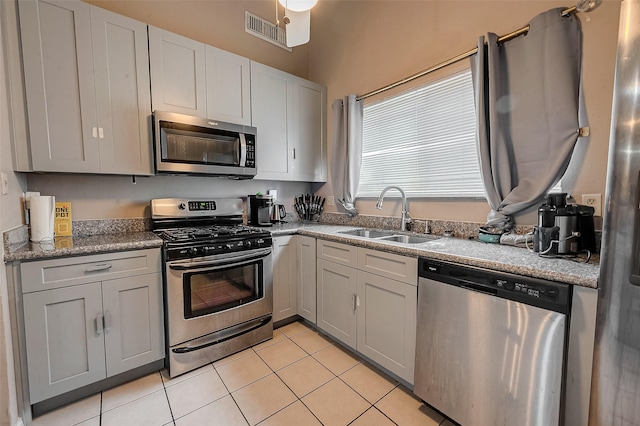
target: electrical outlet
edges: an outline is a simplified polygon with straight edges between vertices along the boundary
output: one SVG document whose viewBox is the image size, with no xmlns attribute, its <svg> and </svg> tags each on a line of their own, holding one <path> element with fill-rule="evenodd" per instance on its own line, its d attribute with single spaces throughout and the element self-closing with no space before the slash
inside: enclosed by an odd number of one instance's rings
<svg viewBox="0 0 640 426">
<path fill-rule="evenodd" d="M 602 216 L 602 194 L 582 194 L 582 204 L 595 208 L 594 216 Z"/>
<path fill-rule="evenodd" d="M 326 198 L 326 202 L 327 206 L 333 206 L 335 205 L 335 201 L 334 196 L 327 196 Z"/>
</svg>

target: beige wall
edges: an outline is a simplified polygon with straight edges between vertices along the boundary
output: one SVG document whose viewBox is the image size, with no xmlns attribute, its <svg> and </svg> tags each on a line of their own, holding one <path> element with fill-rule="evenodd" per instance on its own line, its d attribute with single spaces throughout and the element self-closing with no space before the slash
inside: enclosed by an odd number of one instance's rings
<svg viewBox="0 0 640 426">
<path fill-rule="evenodd" d="M 352 93 L 360 95 L 399 80 L 471 49 L 475 46 L 478 36 L 490 32 L 502 35 L 522 27 L 537 14 L 552 8 L 565 6 L 571 3 L 554 1 L 328 1 L 319 1 L 313 12 L 317 25 L 312 25 L 310 61 L 310 79 L 327 85 L 329 104 L 332 100 Z M 619 9 L 619 1 L 605 1 L 598 9 L 588 14 L 580 14 L 584 36 L 584 54 L 583 67 L 584 91 L 592 137 L 580 142 L 576 150 L 577 166 L 568 182 L 572 193 L 580 203 L 582 194 L 604 193 L 605 187 L 607 158 Z M 484 222 L 489 209 L 485 201 L 454 201 L 411 199 L 410 210 L 413 216 L 419 218 Z M 357 208 L 364 214 L 399 214 L 399 203 L 385 203 L 382 212 L 374 209 L 375 199 L 365 199 L 356 201 Z M 534 212 L 516 219 L 521 224 L 534 224 L 536 220 Z M 328 183 L 319 191 L 329 196 L 331 191 Z M 329 111 L 328 135 L 332 134 L 332 119 Z M 455 70 L 456 66 L 437 74 L 436 78 Z"/>
</svg>

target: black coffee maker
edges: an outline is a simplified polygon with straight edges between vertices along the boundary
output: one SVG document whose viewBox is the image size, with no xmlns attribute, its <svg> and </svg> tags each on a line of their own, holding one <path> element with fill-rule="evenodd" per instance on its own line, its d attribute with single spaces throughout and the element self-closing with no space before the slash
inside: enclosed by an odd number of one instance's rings
<svg viewBox="0 0 640 426">
<path fill-rule="evenodd" d="M 270 195 L 257 194 L 255 195 L 248 195 L 249 203 L 249 224 L 255 226 L 271 226 L 272 224 L 271 220 L 273 205 L 273 197 Z"/>
<path fill-rule="evenodd" d="M 545 201 L 538 209 L 538 224 L 534 229 L 534 251 L 547 255 L 556 255 L 575 254 L 587 250 L 591 252 L 596 252 L 595 232 L 593 216 L 595 211 L 594 207 L 574 204 L 567 204 L 567 193 L 551 193 L 546 196 Z"/>
</svg>

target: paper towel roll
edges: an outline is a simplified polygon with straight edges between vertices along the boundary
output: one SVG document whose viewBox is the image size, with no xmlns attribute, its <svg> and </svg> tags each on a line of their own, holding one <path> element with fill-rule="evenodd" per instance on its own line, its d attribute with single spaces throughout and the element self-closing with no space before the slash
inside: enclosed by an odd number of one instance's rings
<svg viewBox="0 0 640 426">
<path fill-rule="evenodd" d="M 32 196 L 29 200 L 30 205 L 31 241 L 37 242 L 46 241 L 52 241 L 54 237 L 55 198 L 54 196 Z"/>
</svg>

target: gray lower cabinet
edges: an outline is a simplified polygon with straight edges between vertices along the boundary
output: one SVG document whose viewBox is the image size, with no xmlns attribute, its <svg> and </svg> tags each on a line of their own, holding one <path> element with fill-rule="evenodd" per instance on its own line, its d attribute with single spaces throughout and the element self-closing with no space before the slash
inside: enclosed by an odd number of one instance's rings
<svg viewBox="0 0 640 426">
<path fill-rule="evenodd" d="M 298 290 L 298 315 L 310 322 L 315 324 L 317 319 L 317 309 L 316 301 L 317 295 L 316 252 L 316 239 L 313 237 L 297 235 L 297 256 L 298 266 L 297 277 L 299 281 Z"/>
<path fill-rule="evenodd" d="M 296 245 L 297 239 L 296 235 L 283 236 L 273 237 L 273 321 L 276 322 L 293 316 L 298 313 L 297 291 L 298 283 L 296 278 L 297 264 Z"/>
<path fill-rule="evenodd" d="M 29 262 L 20 265 L 26 352 L 30 402 L 34 404 L 81 387 L 164 358 L 163 300 L 159 249 L 136 251 Z"/>
<path fill-rule="evenodd" d="M 29 141 L 15 141 L 27 145 L 32 164 L 16 166 L 21 171 L 64 172 L 152 175 L 151 107 L 146 24 L 76 0 L 23 0 L 18 3 L 19 11 L 25 92 L 28 114 Z"/>
<path fill-rule="evenodd" d="M 357 316 L 357 350 L 361 353 L 409 382 L 413 384 L 414 372 L 416 336 L 417 312 L 417 287 L 362 271 L 358 271 L 357 278 L 357 295 L 358 299 Z"/>
<path fill-rule="evenodd" d="M 356 305 L 357 301 L 356 296 L 357 287 L 356 282 L 356 269 L 318 258 L 317 263 L 317 326 L 321 329 L 349 346 L 356 348 L 357 343 L 356 336 Z"/>
<path fill-rule="evenodd" d="M 409 383 L 413 383 L 415 356 L 417 299 L 417 259 L 329 241 L 317 240 L 317 326 L 321 329 Z"/>
</svg>

